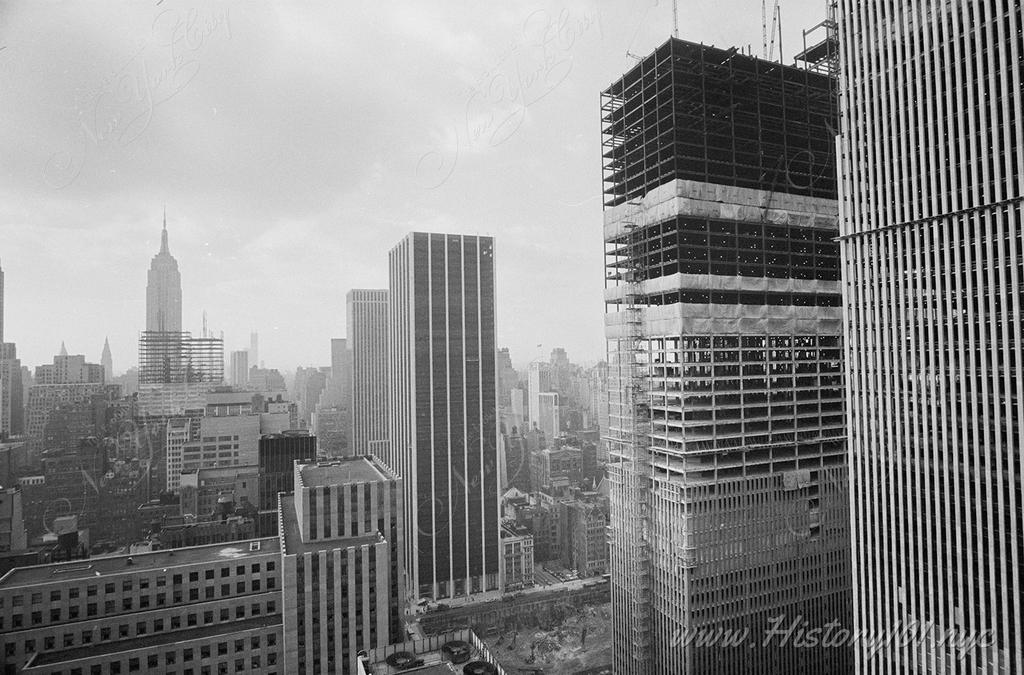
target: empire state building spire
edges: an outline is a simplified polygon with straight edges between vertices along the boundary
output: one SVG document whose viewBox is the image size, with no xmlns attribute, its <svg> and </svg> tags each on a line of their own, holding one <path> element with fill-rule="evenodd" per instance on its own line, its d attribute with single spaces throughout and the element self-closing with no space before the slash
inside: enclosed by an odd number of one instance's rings
<svg viewBox="0 0 1024 675">
<path fill-rule="evenodd" d="M 147 312 L 146 331 L 181 332 L 181 280 L 177 262 L 169 251 L 165 208 L 161 236 L 161 246 L 158 254 L 153 257 L 148 275 L 147 294 Z"/>
<path fill-rule="evenodd" d="M 163 223 L 163 227 L 161 235 L 161 248 L 159 253 L 162 255 L 170 255 L 168 245 L 168 237 L 166 219 L 166 207 L 164 207 Z"/>
</svg>

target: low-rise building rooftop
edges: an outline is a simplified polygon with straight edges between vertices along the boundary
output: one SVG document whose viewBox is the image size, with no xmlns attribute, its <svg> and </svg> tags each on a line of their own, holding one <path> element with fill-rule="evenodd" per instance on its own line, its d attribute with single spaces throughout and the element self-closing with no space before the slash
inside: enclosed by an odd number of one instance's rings
<svg viewBox="0 0 1024 675">
<path fill-rule="evenodd" d="M 132 555 L 123 555 L 82 559 L 60 564 L 52 564 L 15 568 L 0 578 L 0 589 L 53 581 L 58 582 L 77 579 L 134 573 L 147 570 L 184 566 L 212 560 L 233 561 L 280 551 L 280 541 L 276 538 L 261 538 L 227 543 L 162 550 Z"/>
<path fill-rule="evenodd" d="M 279 494 L 280 536 L 284 555 L 292 555 L 301 554 L 307 551 L 320 551 L 337 548 L 359 547 L 368 544 L 374 544 L 384 540 L 380 533 L 356 537 L 337 537 L 326 539 L 318 539 L 308 542 L 304 541 L 299 527 L 294 500 L 294 494 L 288 493 Z"/>
<path fill-rule="evenodd" d="M 373 650 L 360 660 L 358 675 L 450 675 L 468 672 L 480 672 L 489 675 L 509 675 L 491 654 L 484 643 L 468 627 Z M 473 664 L 474 670 L 466 671 L 465 667 Z"/>
<path fill-rule="evenodd" d="M 380 471 L 372 460 L 364 456 L 335 459 L 302 465 L 300 471 L 301 486 L 308 487 L 335 485 L 340 485 L 357 482 L 365 482 L 385 480 L 389 478 Z"/>
</svg>

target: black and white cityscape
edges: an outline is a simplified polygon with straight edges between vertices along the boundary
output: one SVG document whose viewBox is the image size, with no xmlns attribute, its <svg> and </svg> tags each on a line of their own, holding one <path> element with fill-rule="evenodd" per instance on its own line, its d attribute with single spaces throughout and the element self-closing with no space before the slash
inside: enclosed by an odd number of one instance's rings
<svg viewBox="0 0 1024 675">
<path fill-rule="evenodd" d="M 45 3 L 0 3 L 0 673 L 46 675 L 171 674 L 516 675 L 1024 675 L 1024 17 L 1020 0 L 512 0 L 508 2 L 276 3 L 134 0 Z"/>
</svg>

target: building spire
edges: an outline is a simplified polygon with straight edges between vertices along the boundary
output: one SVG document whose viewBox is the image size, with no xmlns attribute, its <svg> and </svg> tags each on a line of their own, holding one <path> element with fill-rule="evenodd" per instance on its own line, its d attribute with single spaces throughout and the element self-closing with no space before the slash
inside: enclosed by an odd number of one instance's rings
<svg viewBox="0 0 1024 675">
<path fill-rule="evenodd" d="M 61 345 L 60 356 L 67 356 L 68 354 L 64 341 L 62 341 Z"/>
<path fill-rule="evenodd" d="M 160 254 L 169 254 L 168 241 L 168 236 L 166 224 L 166 206 L 164 206 L 163 223 L 163 227 L 161 235 L 161 245 Z"/>
</svg>

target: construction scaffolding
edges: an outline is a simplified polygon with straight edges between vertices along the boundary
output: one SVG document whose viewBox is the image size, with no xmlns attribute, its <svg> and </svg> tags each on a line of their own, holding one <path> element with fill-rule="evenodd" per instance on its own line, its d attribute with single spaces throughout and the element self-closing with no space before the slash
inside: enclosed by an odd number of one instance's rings
<svg viewBox="0 0 1024 675">
<path fill-rule="evenodd" d="M 835 120 L 833 79 L 825 74 L 744 55 L 733 49 L 725 50 L 672 38 L 636 65 L 602 93 L 604 180 L 605 206 L 619 205 L 675 178 L 765 190 L 776 184 L 781 192 L 834 199 L 837 193 L 834 150 Z"/>
<path fill-rule="evenodd" d="M 139 340 L 140 385 L 196 383 L 219 384 L 223 382 L 224 369 L 223 342 L 222 338 L 206 337 L 193 338 L 188 331 L 142 331 Z"/>
<path fill-rule="evenodd" d="M 837 13 L 837 0 L 826 0 L 826 19 L 813 27 L 802 31 L 803 43 L 803 50 L 795 55 L 795 60 L 805 63 L 809 70 L 836 78 L 839 74 L 840 58 Z"/>
<path fill-rule="evenodd" d="M 625 535 L 629 538 L 628 555 L 631 567 L 629 578 L 632 584 L 630 603 L 632 656 L 639 666 L 650 659 L 652 558 L 651 553 L 651 512 L 652 470 L 650 453 L 651 437 L 651 410 L 649 388 L 649 368 L 648 347 L 644 329 L 642 308 L 644 304 L 643 282 L 646 277 L 644 248 L 646 244 L 639 217 L 625 222 L 629 249 L 626 259 L 633 262 L 625 272 L 625 310 L 627 317 L 626 353 L 628 382 L 627 393 L 627 409 L 630 414 L 629 426 L 630 430 L 628 451 L 623 479 L 625 492 L 635 514 L 634 525 Z M 638 203 L 630 203 L 638 210 L 643 207 Z"/>
<path fill-rule="evenodd" d="M 223 338 L 207 337 L 191 338 L 188 343 L 189 347 L 188 356 L 187 381 L 191 383 L 221 384 L 224 379 L 224 361 Z"/>
<path fill-rule="evenodd" d="M 718 672 L 842 672 L 849 664 L 845 650 L 723 650 L 675 643 L 681 631 L 760 627 L 779 614 L 803 615 L 821 623 L 848 615 L 848 515 L 843 498 L 845 421 L 835 164 L 835 93 L 829 75 L 672 38 L 603 92 L 606 281 L 605 294 L 609 365 L 610 546 L 615 669 L 624 675 Z"/>
</svg>

